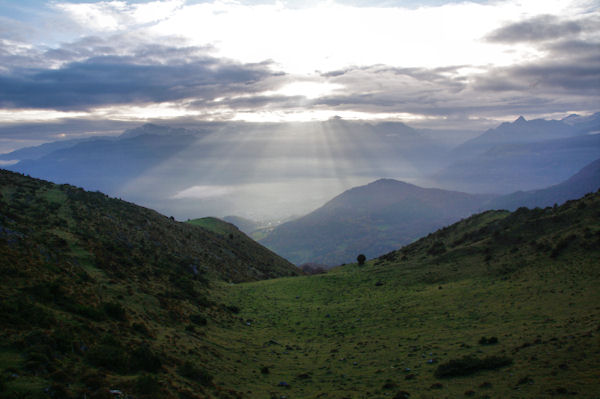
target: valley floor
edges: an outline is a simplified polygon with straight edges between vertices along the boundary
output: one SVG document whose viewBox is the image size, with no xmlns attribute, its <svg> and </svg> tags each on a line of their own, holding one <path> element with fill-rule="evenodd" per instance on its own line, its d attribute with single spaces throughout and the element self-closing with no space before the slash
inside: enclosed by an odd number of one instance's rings
<svg viewBox="0 0 600 399">
<path fill-rule="evenodd" d="M 566 259 L 528 267 L 505 276 L 488 276 L 431 282 L 417 269 L 418 265 L 405 264 L 397 267 L 382 265 L 348 266 L 324 275 L 280 279 L 220 287 L 222 299 L 240 307 L 239 320 L 206 330 L 217 350 L 225 354 L 214 366 L 215 384 L 235 389 L 250 398 L 403 398 L 453 398 L 469 396 L 481 398 L 538 398 L 576 395 L 581 398 L 600 398 L 600 282 L 598 266 L 586 259 Z M 439 365 L 467 355 L 482 358 L 493 355 L 510 358 L 513 364 L 493 370 L 483 370 L 469 376 L 437 378 L 433 375 Z M 492 343 L 484 344 L 481 337 L 485 337 Z"/>
</svg>

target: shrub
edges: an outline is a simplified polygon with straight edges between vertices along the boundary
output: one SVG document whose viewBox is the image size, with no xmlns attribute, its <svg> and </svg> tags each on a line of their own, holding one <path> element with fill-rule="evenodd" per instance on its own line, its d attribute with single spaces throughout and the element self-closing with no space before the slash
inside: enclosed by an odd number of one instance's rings
<svg viewBox="0 0 600 399">
<path fill-rule="evenodd" d="M 132 351 L 130 361 L 130 369 L 133 371 L 138 371 L 140 370 L 150 372 L 156 372 L 161 368 L 162 364 L 160 357 L 153 353 L 150 348 L 144 345 L 138 347 Z"/>
<path fill-rule="evenodd" d="M 491 356 L 481 359 L 471 356 L 466 356 L 459 359 L 454 359 L 439 365 L 434 374 L 438 378 L 447 378 L 459 376 L 464 376 L 474 374 L 480 371 L 487 370 L 494 370 L 512 364 L 512 359 L 507 357 Z"/>
<path fill-rule="evenodd" d="M 444 243 L 440 241 L 436 241 L 430 248 L 427 253 L 430 255 L 440 255 L 446 252 L 446 247 Z"/>
<path fill-rule="evenodd" d="M 119 373 L 126 373 L 129 368 L 129 359 L 126 352 L 123 348 L 117 346 L 105 344 L 99 344 L 89 349 L 86 354 L 86 359 L 88 363 L 96 367 L 100 367 Z"/>
<path fill-rule="evenodd" d="M 70 311 L 79 315 L 95 321 L 104 321 L 107 315 L 100 310 L 94 307 L 80 304 L 71 304 L 66 308 Z"/>
<path fill-rule="evenodd" d="M 195 324 L 200 326 L 204 326 L 207 325 L 207 321 L 206 317 L 203 316 L 198 314 L 195 314 L 190 316 L 190 321 Z"/>
<path fill-rule="evenodd" d="M 550 255 L 551 258 L 555 258 L 559 256 L 562 251 L 567 248 L 572 241 L 573 241 L 578 237 L 574 234 L 572 234 L 560 240 L 553 249 Z"/>
<path fill-rule="evenodd" d="M 498 343 L 498 339 L 497 337 L 493 337 L 487 338 L 484 336 L 477 342 L 481 345 L 491 345 L 496 344 Z"/>
<path fill-rule="evenodd" d="M 359 254 L 357 257 L 358 266 L 359 265 L 364 265 L 364 264 L 366 260 L 366 256 L 363 254 Z"/>
<path fill-rule="evenodd" d="M 236 314 L 238 314 L 240 311 L 239 307 L 232 305 L 230 305 L 225 308 L 230 312 Z"/>
<path fill-rule="evenodd" d="M 137 392 L 145 397 L 150 398 L 157 398 L 161 397 L 160 390 L 161 387 L 157 379 L 153 376 L 148 374 L 144 374 L 137 378 L 135 384 L 135 388 Z"/>
<path fill-rule="evenodd" d="M 122 305 L 116 302 L 108 302 L 103 305 L 103 308 L 106 314 L 110 317 L 116 320 L 122 321 L 126 320 L 126 314 L 125 310 L 122 306 Z"/>
<path fill-rule="evenodd" d="M 132 325 L 132 329 L 135 331 L 144 335 L 149 335 L 149 331 L 144 323 L 140 322 L 141 323 L 133 323 Z"/>
<path fill-rule="evenodd" d="M 201 369 L 194 364 L 190 361 L 186 361 L 178 367 L 177 372 L 182 376 L 191 380 L 198 382 L 202 385 L 207 386 L 211 385 L 213 377 L 205 370 Z"/>
<path fill-rule="evenodd" d="M 11 299 L 4 301 L 0 301 L 0 320 L 7 325 L 34 326 L 45 328 L 51 327 L 55 323 L 55 319 L 52 313 L 25 298 L 18 297 L 15 299 Z"/>
</svg>

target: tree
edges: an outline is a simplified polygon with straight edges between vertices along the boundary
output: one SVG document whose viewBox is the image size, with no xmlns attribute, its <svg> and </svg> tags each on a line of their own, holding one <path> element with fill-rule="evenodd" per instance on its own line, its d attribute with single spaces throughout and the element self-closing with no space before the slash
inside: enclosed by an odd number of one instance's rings
<svg viewBox="0 0 600 399">
<path fill-rule="evenodd" d="M 364 264 L 366 260 L 366 256 L 363 254 L 359 254 L 357 257 L 357 261 L 359 265 L 364 265 Z"/>
</svg>

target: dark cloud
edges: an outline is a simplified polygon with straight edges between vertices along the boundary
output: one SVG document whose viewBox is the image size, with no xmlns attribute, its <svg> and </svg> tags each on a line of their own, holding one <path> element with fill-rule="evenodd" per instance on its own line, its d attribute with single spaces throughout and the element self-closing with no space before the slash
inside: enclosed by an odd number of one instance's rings
<svg viewBox="0 0 600 399">
<path fill-rule="evenodd" d="M 342 93 L 316 100 L 315 105 L 338 110 L 372 112 L 405 112 L 430 116 L 446 121 L 457 120 L 469 121 L 472 117 L 485 118 L 504 117 L 508 115 L 533 114 L 538 115 L 576 109 L 581 110 L 596 111 L 600 101 L 600 52 L 596 44 L 577 40 L 548 43 L 542 48 L 549 54 L 545 58 L 532 62 L 505 67 L 481 68 L 479 73 L 467 76 L 461 73 L 462 66 L 435 69 L 417 68 L 394 68 L 379 66 L 345 69 L 322 75 L 330 82 L 343 85 L 347 89 Z"/>
<path fill-rule="evenodd" d="M 547 57 L 541 60 L 508 67 L 491 69 L 485 76 L 480 76 L 473 85 L 479 90 L 487 90 L 495 92 L 514 91 L 519 91 L 533 95 L 540 94 L 548 96 L 554 96 L 558 95 L 588 97 L 590 102 L 597 101 L 600 94 L 600 43 L 580 40 L 565 40 L 544 45 L 540 48 L 548 53 Z"/>
<path fill-rule="evenodd" d="M 271 71 L 269 63 L 243 64 L 206 55 L 206 49 L 195 47 L 175 47 L 153 44 L 145 44 L 129 50 L 120 43 L 114 46 L 101 39 L 90 38 L 40 55 L 30 54 L 24 59 L 16 59 L 9 49 L 0 53 L 0 57 L 8 62 L 8 70 L 0 74 L 0 106 L 11 108 L 25 107 L 29 108 L 82 109 L 103 105 L 174 101 L 191 98 L 212 99 L 237 93 L 250 93 L 264 90 L 270 86 L 268 79 L 278 79 L 282 74 Z M 47 64 L 53 61 L 58 67 L 39 67 L 35 61 L 38 57 L 45 59 Z M 26 63 L 37 65 L 33 67 L 22 66 Z"/>
<path fill-rule="evenodd" d="M 531 42 L 540 42 L 576 36 L 584 31 L 591 30 L 598 30 L 597 23 L 597 19 L 590 18 L 579 20 L 562 20 L 555 16 L 549 15 L 543 15 L 528 20 L 507 25 L 494 31 L 487 36 L 486 40 L 490 42 L 506 43 Z"/>
</svg>

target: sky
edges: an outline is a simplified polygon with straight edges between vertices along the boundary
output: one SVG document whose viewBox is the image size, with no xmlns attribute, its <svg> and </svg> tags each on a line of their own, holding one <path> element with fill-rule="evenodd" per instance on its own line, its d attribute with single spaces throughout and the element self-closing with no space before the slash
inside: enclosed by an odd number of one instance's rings
<svg viewBox="0 0 600 399">
<path fill-rule="evenodd" d="M 143 0 L 83 1 L 0 0 L 0 153 L 31 143 L 105 132 L 115 133 L 124 126 L 158 121 L 166 125 L 180 122 L 227 121 L 271 122 L 325 120 L 337 116 L 347 119 L 404 121 L 412 126 L 476 129 L 488 127 L 520 116 L 560 118 L 572 113 L 588 114 L 598 111 L 600 103 L 600 2 L 591 0 L 387 1 L 241 1 Z"/>
</svg>

